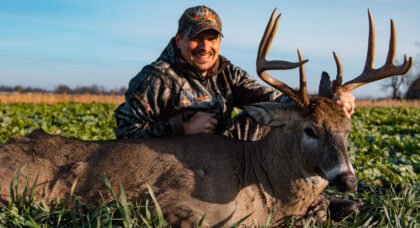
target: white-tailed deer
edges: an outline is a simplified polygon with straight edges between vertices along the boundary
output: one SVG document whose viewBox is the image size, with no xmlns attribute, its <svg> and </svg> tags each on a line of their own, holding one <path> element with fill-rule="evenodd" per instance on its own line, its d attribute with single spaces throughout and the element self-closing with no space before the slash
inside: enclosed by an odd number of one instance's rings
<svg viewBox="0 0 420 228">
<path fill-rule="evenodd" d="M 0 200 L 7 202 L 9 195 L 9 184 L 15 171 L 24 166 L 28 178 L 32 181 L 39 174 L 37 192 L 43 197 L 65 197 L 69 193 L 74 180 L 79 179 L 73 193 L 87 202 L 100 203 L 101 199 L 98 191 L 108 194 L 103 178 L 105 172 L 114 187 L 121 183 L 129 200 L 134 201 L 147 197 L 146 179 L 150 183 L 167 220 L 173 225 L 188 225 L 199 220 L 206 212 L 205 226 L 221 226 L 235 222 L 249 214 L 253 213 L 243 224 L 247 226 L 263 224 L 272 210 L 274 211 L 273 219 L 277 220 L 287 216 L 304 214 L 309 206 L 329 183 L 342 192 L 353 191 L 357 184 L 357 179 L 348 155 L 347 146 L 347 138 L 351 128 L 351 123 L 340 106 L 329 98 L 308 97 L 303 65 L 307 60 L 303 61 L 299 52 L 299 62 L 294 63 L 283 61 L 267 61 L 265 57 L 275 34 L 280 16 L 274 20 L 275 10 L 267 26 L 258 51 L 257 64 L 258 75 L 269 84 L 283 92 L 293 100 L 296 104 L 263 103 L 245 107 L 245 111 L 257 121 L 271 127 L 270 133 L 259 141 L 255 142 L 239 141 L 216 135 L 205 134 L 167 138 L 128 140 L 84 141 L 50 135 L 37 131 L 24 137 L 13 137 L 0 148 L 0 173 L 1 185 Z M 335 91 L 350 91 L 364 84 L 387 77 L 406 73 L 412 64 L 411 58 L 400 66 L 394 66 L 395 40 L 394 24 L 391 20 L 391 39 L 388 57 L 384 66 L 378 69 L 373 69 L 374 35 L 373 23 L 369 12 L 370 30 L 368 53 L 365 67 L 362 74 L 351 81 L 341 85 L 342 78 L 341 65 L 334 52 L 334 56 L 338 70 Z M 300 90 L 295 90 L 267 74 L 264 70 L 279 69 L 290 69 L 300 67 Z"/>
</svg>

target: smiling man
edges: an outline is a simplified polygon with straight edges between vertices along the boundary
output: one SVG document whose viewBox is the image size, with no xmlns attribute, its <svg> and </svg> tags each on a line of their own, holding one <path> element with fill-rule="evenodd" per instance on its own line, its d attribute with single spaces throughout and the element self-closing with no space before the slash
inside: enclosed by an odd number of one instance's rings
<svg viewBox="0 0 420 228">
<path fill-rule="evenodd" d="M 201 32 L 195 36 L 190 38 L 187 35 L 177 34 L 175 38 L 177 46 L 180 50 L 182 55 L 186 61 L 190 62 L 194 67 L 200 71 L 203 77 L 207 76 L 207 71 L 214 65 L 218 59 L 219 55 L 220 45 L 220 37 L 218 32 L 213 30 L 207 30 Z"/>
</svg>

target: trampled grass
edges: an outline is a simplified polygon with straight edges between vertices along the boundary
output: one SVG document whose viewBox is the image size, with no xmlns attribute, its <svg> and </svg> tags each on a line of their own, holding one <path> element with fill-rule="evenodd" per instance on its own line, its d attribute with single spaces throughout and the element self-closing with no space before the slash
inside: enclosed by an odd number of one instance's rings
<svg viewBox="0 0 420 228">
<path fill-rule="evenodd" d="M 356 109 L 356 113 L 352 118 L 353 130 L 349 138 L 349 146 L 350 156 L 359 178 L 359 185 L 357 191 L 345 196 L 332 190 L 327 190 L 330 194 L 355 200 L 361 204 L 359 214 L 336 223 L 330 220 L 324 224 L 315 224 L 309 217 L 299 221 L 300 225 L 304 227 L 420 227 L 420 109 L 409 107 L 376 107 L 372 108 L 364 107 Z M 26 184 L 23 173 L 19 178 L 15 179 L 11 186 L 12 197 L 6 205 L 0 207 L 0 227 L 109 227 L 113 226 L 130 227 L 153 227 L 166 226 L 165 222 L 156 210 L 158 206 L 152 198 L 145 202 L 128 202 L 123 194 L 115 195 L 110 199 L 103 199 L 104 203 L 98 207 L 94 207 L 78 200 L 76 196 L 69 199 L 57 199 L 53 201 L 41 199 L 34 197 L 32 187 Z M 11 135 L 23 135 L 37 128 L 41 127 L 49 133 L 89 140 L 110 139 L 115 137 L 113 130 L 115 123 L 113 112 L 116 104 L 100 104 L 60 103 L 55 105 L 39 104 L 18 104 L 0 105 L 0 143 L 4 143 Z M 292 227 L 297 225 L 295 217 L 283 226 Z M 19 181 L 25 186 L 21 189 L 16 188 Z M 268 219 L 271 225 L 276 225 L 275 221 Z M 119 192 L 123 192 L 123 186 L 112 186 L 121 188 Z M 201 221 L 197 221 L 197 227 Z"/>
</svg>

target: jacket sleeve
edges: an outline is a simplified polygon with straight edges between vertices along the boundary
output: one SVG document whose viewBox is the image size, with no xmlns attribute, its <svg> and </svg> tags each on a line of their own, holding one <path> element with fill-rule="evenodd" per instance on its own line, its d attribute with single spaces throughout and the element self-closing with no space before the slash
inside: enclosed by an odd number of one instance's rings
<svg viewBox="0 0 420 228">
<path fill-rule="evenodd" d="M 232 84 L 232 91 L 234 96 L 235 102 L 235 106 L 241 107 L 245 105 L 262 102 L 278 102 L 283 103 L 283 99 L 284 101 L 287 96 L 285 96 L 278 90 L 271 87 L 261 85 L 252 77 L 245 71 L 237 67 L 231 66 L 230 72 L 229 74 L 231 78 Z"/>
<path fill-rule="evenodd" d="M 170 102 L 170 81 L 162 78 L 157 75 L 152 73 L 146 69 L 143 69 L 139 74 L 130 81 L 129 87 L 126 93 L 126 102 L 120 105 L 115 111 L 115 115 L 117 122 L 117 127 L 115 131 L 117 138 L 121 139 L 138 138 L 146 138 L 168 136 L 179 134 L 183 134 L 182 116 L 180 115 L 170 118 L 166 120 L 162 117 L 166 110 L 167 103 Z"/>
</svg>

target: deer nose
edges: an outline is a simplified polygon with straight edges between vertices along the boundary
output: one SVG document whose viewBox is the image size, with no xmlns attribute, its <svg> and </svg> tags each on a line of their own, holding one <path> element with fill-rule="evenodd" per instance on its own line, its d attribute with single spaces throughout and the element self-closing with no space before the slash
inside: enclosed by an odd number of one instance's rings
<svg viewBox="0 0 420 228">
<path fill-rule="evenodd" d="M 334 179 L 330 182 L 338 191 L 343 192 L 349 192 L 355 190 L 355 189 L 357 186 L 358 181 L 357 176 L 351 173 L 343 173 L 338 175 L 337 175 L 335 179 Z"/>
</svg>

